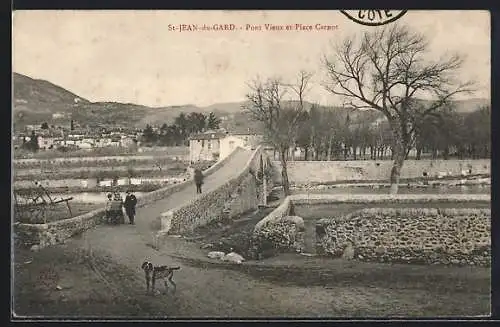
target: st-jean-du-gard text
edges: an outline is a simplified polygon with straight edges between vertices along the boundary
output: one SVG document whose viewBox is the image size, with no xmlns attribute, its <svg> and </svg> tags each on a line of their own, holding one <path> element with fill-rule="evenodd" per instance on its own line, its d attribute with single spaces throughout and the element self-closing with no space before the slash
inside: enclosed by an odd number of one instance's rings
<svg viewBox="0 0 500 327">
<path fill-rule="evenodd" d="M 218 31 L 228 32 L 233 31 L 269 32 L 284 31 L 334 31 L 338 29 L 338 24 L 324 24 L 320 23 L 312 24 L 305 24 L 298 23 L 294 24 L 210 24 L 168 24 L 168 31 L 173 32 L 189 32 Z"/>
</svg>

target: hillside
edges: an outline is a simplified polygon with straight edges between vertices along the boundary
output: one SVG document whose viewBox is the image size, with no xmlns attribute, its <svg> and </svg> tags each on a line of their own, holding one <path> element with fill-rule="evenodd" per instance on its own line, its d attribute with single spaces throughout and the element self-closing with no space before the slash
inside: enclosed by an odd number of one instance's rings
<svg viewBox="0 0 500 327">
<path fill-rule="evenodd" d="M 79 103 L 89 103 L 89 101 L 63 88 L 44 80 L 33 79 L 20 74 L 13 73 L 13 102 L 14 124 L 19 123 L 33 123 L 45 120 L 51 117 L 52 113 L 63 112 L 67 112 L 71 111 L 73 107 Z"/>
<path fill-rule="evenodd" d="M 484 106 L 489 106 L 491 105 L 491 101 L 487 99 L 477 98 L 474 98 L 470 99 L 463 100 L 457 101 L 455 101 L 455 110 L 460 113 L 466 113 L 475 111 Z"/>
<path fill-rule="evenodd" d="M 84 103 L 88 103 L 89 101 L 61 87 L 44 80 L 34 79 L 17 73 L 13 73 L 13 86 L 15 104 L 20 106 L 24 105 L 29 109 L 34 109 L 34 105 L 42 105 L 37 107 L 37 111 L 47 110 L 52 111 L 50 108 L 54 104 L 66 106 L 71 106 L 78 102 Z"/>
<path fill-rule="evenodd" d="M 239 129 L 249 123 L 247 116 L 242 113 L 243 102 L 219 103 L 204 107 L 200 107 L 190 104 L 179 106 L 170 106 L 154 108 L 135 104 L 111 102 L 91 102 L 61 87 L 44 80 L 34 79 L 18 73 L 13 73 L 13 99 L 14 127 L 21 128 L 26 124 L 39 124 L 44 121 L 65 124 L 69 124 L 70 117 L 82 124 L 88 124 L 103 123 L 142 128 L 147 124 L 156 124 L 171 123 L 180 113 L 201 112 L 205 113 L 214 112 L 218 117 L 225 116 L 228 118 L 223 122 L 223 127 L 230 128 L 235 126 Z M 456 101 L 456 110 L 463 113 L 474 111 L 483 105 L 490 104 L 488 99 L 468 99 L 466 100 Z M 67 115 L 60 118 L 55 118 L 51 115 L 61 113 Z M 330 108 L 336 110 L 340 108 Z"/>
</svg>

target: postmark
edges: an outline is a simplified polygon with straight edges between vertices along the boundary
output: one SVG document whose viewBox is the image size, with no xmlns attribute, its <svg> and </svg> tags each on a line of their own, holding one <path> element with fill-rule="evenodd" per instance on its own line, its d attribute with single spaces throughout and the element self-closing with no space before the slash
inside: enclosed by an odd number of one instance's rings
<svg viewBox="0 0 500 327">
<path fill-rule="evenodd" d="M 340 10 L 344 15 L 351 20 L 359 24 L 369 26 L 378 26 L 388 24 L 395 21 L 399 19 L 406 14 L 407 10 L 400 10 L 378 9 L 363 9 L 359 10 Z"/>
</svg>

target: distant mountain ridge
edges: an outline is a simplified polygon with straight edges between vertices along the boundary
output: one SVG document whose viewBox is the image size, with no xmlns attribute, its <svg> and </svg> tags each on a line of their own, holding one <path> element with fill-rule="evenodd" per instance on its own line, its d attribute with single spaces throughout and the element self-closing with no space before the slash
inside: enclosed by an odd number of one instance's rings
<svg viewBox="0 0 500 327">
<path fill-rule="evenodd" d="M 178 106 L 152 107 L 130 103 L 108 102 L 92 102 L 48 81 L 40 79 L 34 79 L 18 73 L 13 73 L 13 109 L 14 127 L 20 127 L 26 124 L 40 123 L 44 121 L 53 121 L 53 114 L 59 113 L 70 114 L 72 118 L 83 123 L 93 123 L 98 122 L 114 124 L 114 123 L 132 127 L 143 127 L 147 124 L 156 124 L 171 123 L 175 117 L 181 113 L 200 112 L 206 113 L 213 112 L 221 116 L 242 116 L 242 107 L 245 103 L 244 101 L 238 102 L 218 103 L 203 107 L 190 104 Z M 490 100 L 478 98 L 456 101 L 456 108 L 458 112 L 470 112 L 476 110 L 481 106 L 490 105 Z M 245 124 L 245 118 L 239 117 L 238 125 Z M 225 125 L 232 123 L 227 121 Z"/>
</svg>

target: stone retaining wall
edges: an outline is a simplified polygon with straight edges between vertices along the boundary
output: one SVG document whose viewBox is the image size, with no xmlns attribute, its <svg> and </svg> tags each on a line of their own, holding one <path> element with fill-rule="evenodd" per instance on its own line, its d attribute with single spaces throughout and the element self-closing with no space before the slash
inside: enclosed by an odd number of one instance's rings
<svg viewBox="0 0 500 327">
<path fill-rule="evenodd" d="M 215 190 L 203 194 L 184 205 L 166 212 L 161 215 L 161 230 L 158 232 L 157 237 L 168 234 L 180 234 L 206 224 L 211 221 L 222 219 L 230 219 L 248 211 L 255 210 L 272 188 L 272 183 L 267 187 L 264 194 L 262 185 L 255 176 L 259 169 L 260 165 L 260 155 L 267 155 L 262 151 L 262 147 L 258 147 L 254 152 L 241 172 L 234 178 L 228 181 L 220 187 Z"/>
<path fill-rule="evenodd" d="M 367 181 L 388 180 L 393 162 L 389 160 L 378 161 L 372 160 L 359 160 L 355 161 L 289 161 L 287 168 L 290 182 L 296 185 L 315 183 L 325 183 L 341 181 Z M 453 176 L 460 176 L 462 171 L 472 169 L 472 174 L 490 174 L 491 161 L 487 159 L 479 160 L 406 160 L 401 171 L 401 178 L 421 178 L 424 171 L 430 176 L 437 176 L 444 173 Z M 279 180 L 281 175 L 281 166 L 279 161 L 273 161 L 273 165 L 275 172 L 274 176 Z"/>
<path fill-rule="evenodd" d="M 272 224 L 267 224 L 253 233 L 252 241 L 253 251 L 256 253 L 255 258 L 265 257 L 274 255 L 275 253 L 284 252 L 302 252 L 304 248 L 304 231 L 303 226 L 299 226 L 291 221 L 280 220 Z"/>
<path fill-rule="evenodd" d="M 317 230 L 321 231 L 321 235 L 317 235 L 318 247 L 318 252 L 334 257 L 348 256 L 352 259 L 366 261 L 465 265 L 490 266 L 491 256 L 491 211 L 487 209 L 411 209 L 373 208 L 358 211 L 342 217 L 336 217 L 329 219 L 322 219 L 317 225 Z"/>
<path fill-rule="evenodd" d="M 67 239 L 86 230 L 91 228 L 100 223 L 105 214 L 104 208 L 101 208 L 73 218 L 58 221 L 45 224 L 14 224 L 14 231 L 15 235 L 14 239 L 17 244 L 24 247 L 30 247 L 35 246 L 41 248 L 63 242 Z"/>
<path fill-rule="evenodd" d="M 296 194 L 286 197 L 280 206 L 279 206 L 268 215 L 256 224 L 255 231 L 261 228 L 266 224 L 276 222 L 289 215 L 291 204 L 302 205 L 328 204 L 343 203 L 359 203 L 366 204 L 389 203 L 399 203 L 446 202 L 457 203 L 482 201 L 487 202 L 491 201 L 491 194 L 398 194 L 394 195 L 388 194 L 318 194 L 308 193 L 306 194 Z"/>
<path fill-rule="evenodd" d="M 17 244 L 30 247 L 35 245 L 40 248 L 62 242 L 66 239 L 93 227 L 101 222 L 106 210 L 101 208 L 79 216 L 45 224 L 14 224 L 15 241 Z M 174 193 L 189 187 L 193 187 L 193 181 L 189 180 L 185 182 L 168 186 L 146 194 L 138 196 L 138 207 L 144 206 L 169 196 Z M 204 171 L 204 175 L 208 176 L 214 173 L 218 170 L 242 149 L 236 149 L 233 153 L 224 159 L 218 162 L 211 167 Z"/>
<path fill-rule="evenodd" d="M 368 209 L 361 211 L 362 219 L 339 218 L 323 221 L 323 230 L 329 228 L 327 236 L 317 235 L 317 239 L 323 240 L 317 252 L 335 256 L 345 256 L 347 239 L 352 239 L 352 251 L 362 260 L 370 260 L 388 262 L 400 261 L 409 262 L 442 263 L 484 265 L 489 264 L 491 249 L 489 241 L 490 209 L 449 209 L 445 210 L 429 209 Z M 253 235 L 255 239 L 265 239 L 281 250 L 285 247 L 292 251 L 300 251 L 303 243 L 303 234 L 288 221 L 284 221 L 286 217 L 292 215 L 291 208 L 295 205 L 314 205 L 344 203 L 362 204 L 393 203 L 442 203 L 491 202 L 490 194 L 399 194 L 395 195 L 385 194 L 297 194 L 286 197 L 281 205 L 256 224 Z M 453 235 L 460 237 L 460 242 L 466 242 L 469 253 L 460 252 L 462 248 L 455 246 Z M 414 248 L 411 240 L 419 236 L 423 237 L 416 241 L 421 248 Z M 432 238 L 432 233 L 440 234 L 442 230 L 443 235 Z M 404 237 L 401 242 L 397 242 L 400 236 Z M 378 210 L 385 213 L 377 216 Z M 367 223 L 372 217 L 379 217 Z M 347 221 L 338 224 L 337 220 Z M 454 216 L 459 223 L 454 223 Z M 343 237 L 338 237 L 337 231 Z M 332 241 L 340 239 L 338 243 Z"/>
</svg>

